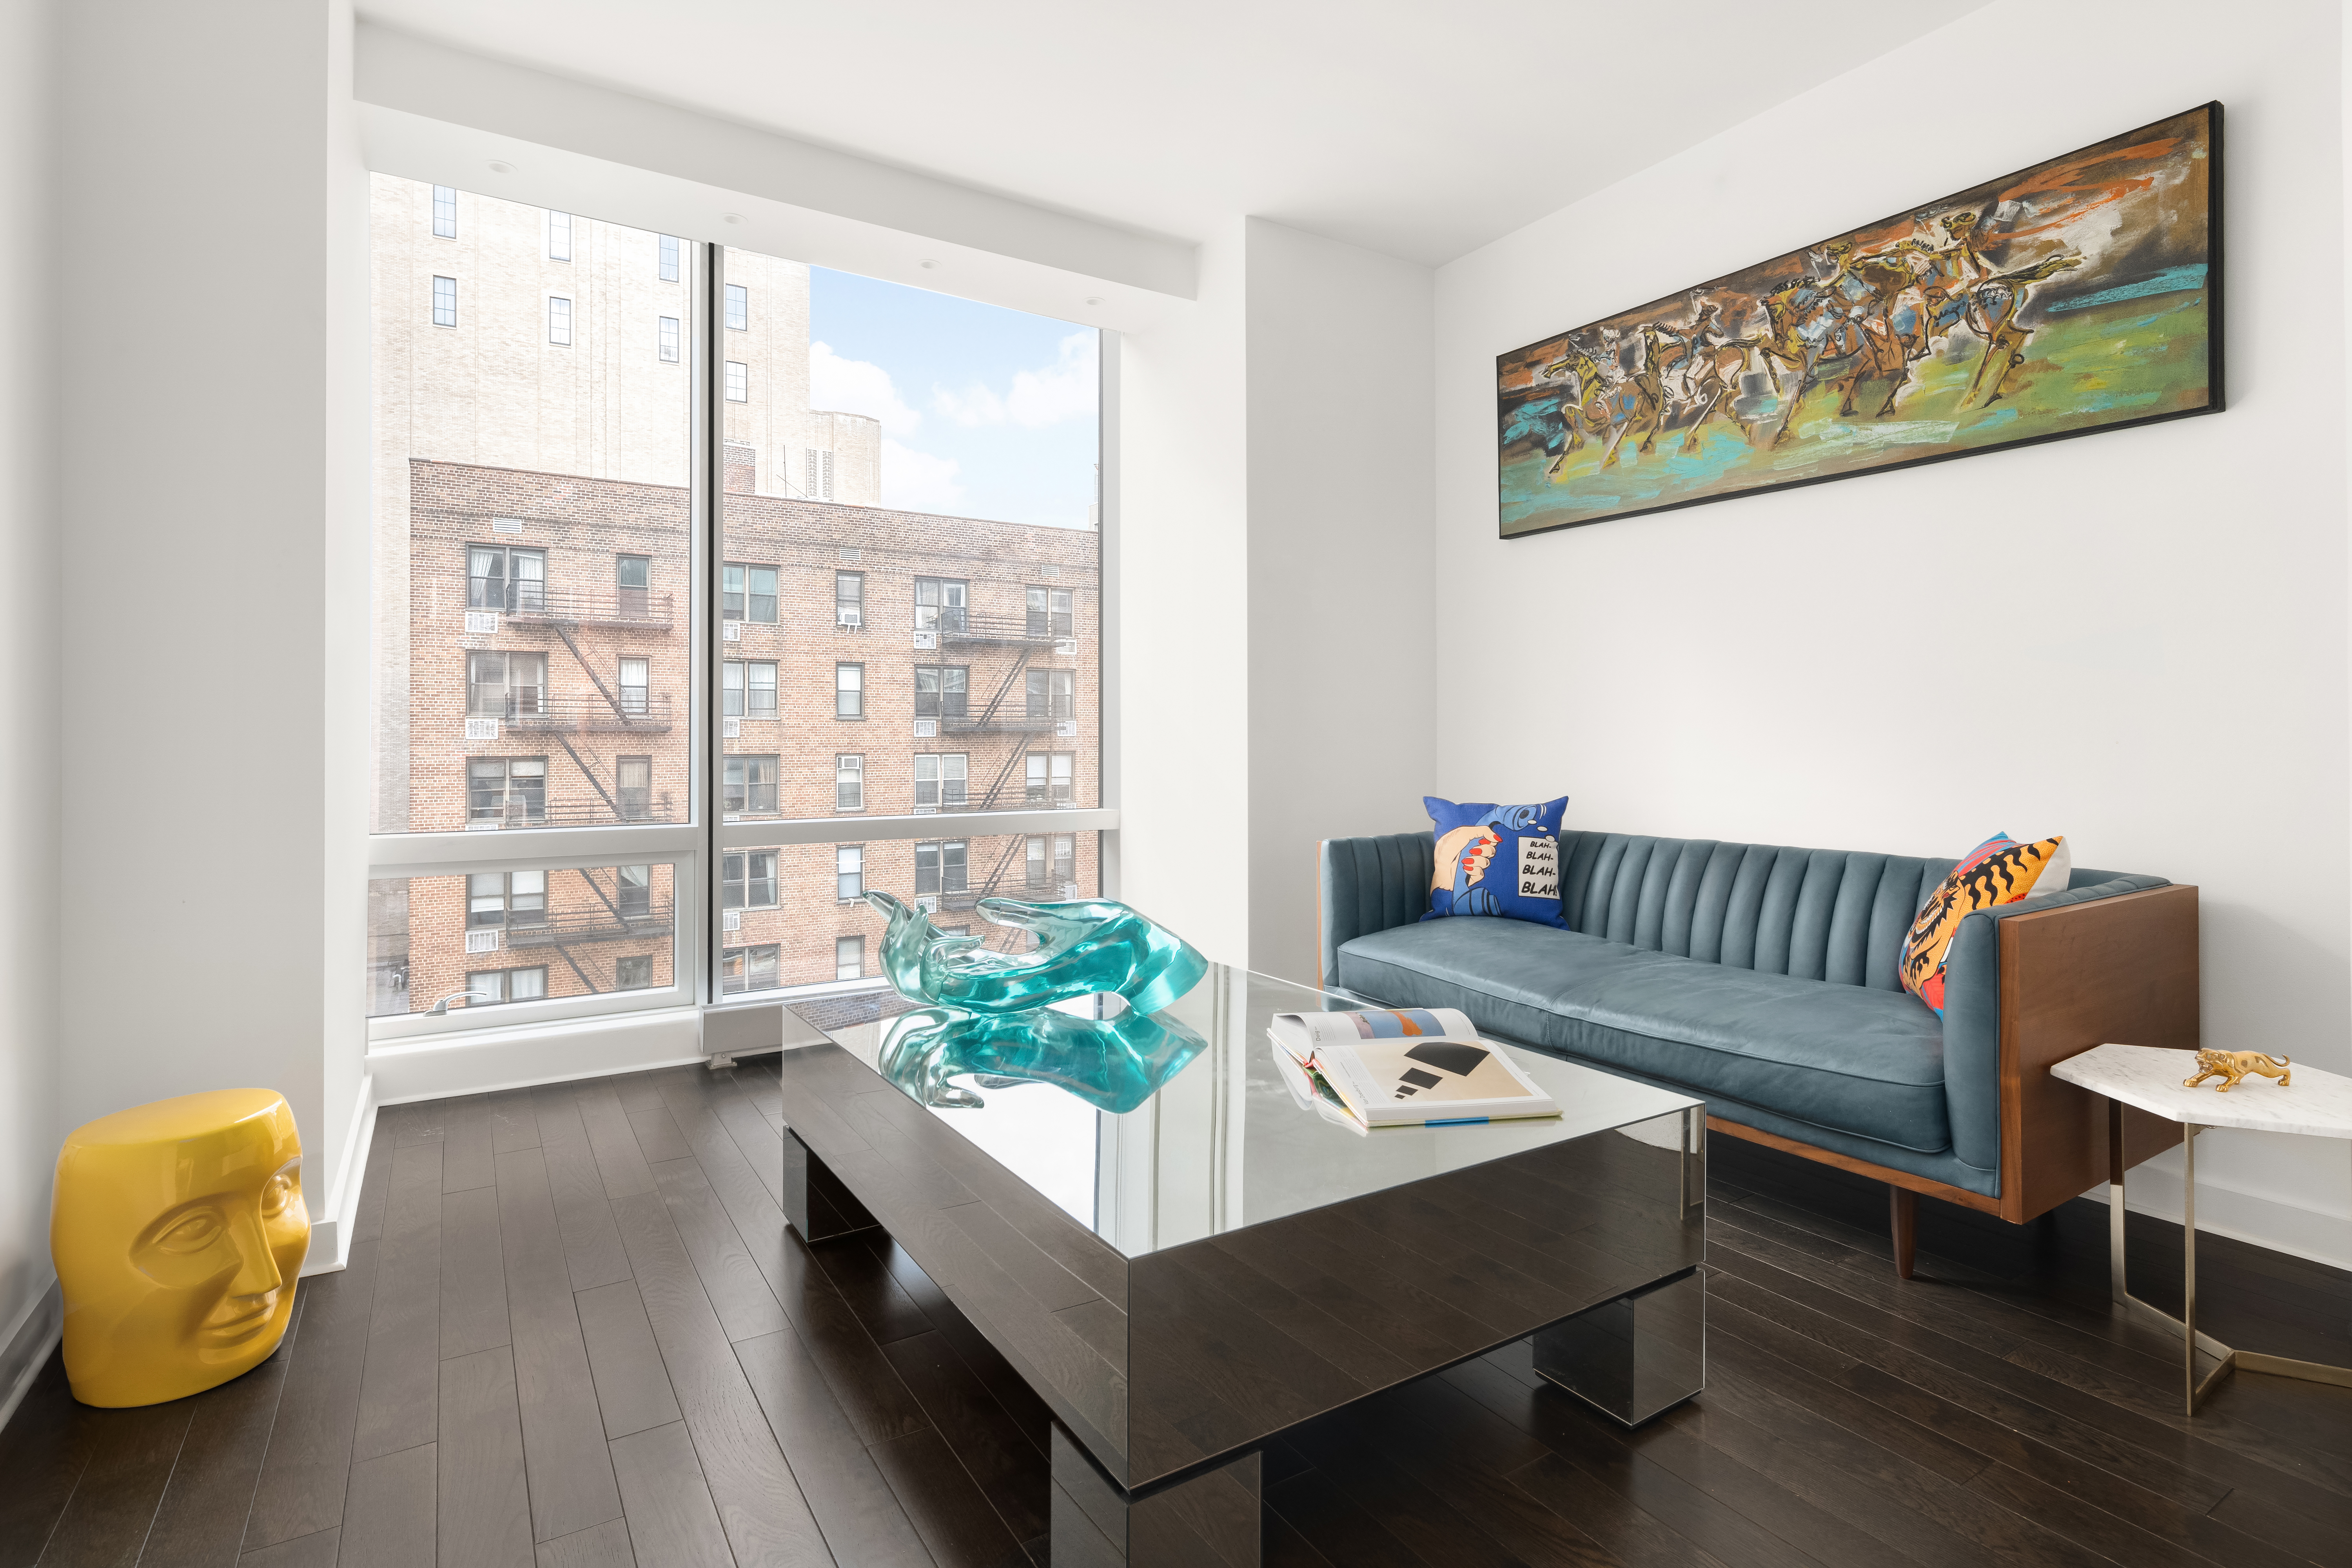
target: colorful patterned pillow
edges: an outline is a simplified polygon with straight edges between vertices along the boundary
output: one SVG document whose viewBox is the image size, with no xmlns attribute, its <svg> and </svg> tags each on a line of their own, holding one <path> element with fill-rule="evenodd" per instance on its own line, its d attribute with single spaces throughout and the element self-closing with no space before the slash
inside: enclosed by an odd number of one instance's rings
<svg viewBox="0 0 2352 1568">
<path fill-rule="evenodd" d="M 1536 805 L 1456 804 L 1435 797 L 1423 797 L 1437 835 L 1430 908 L 1423 920 L 1466 915 L 1498 916 L 1567 929 L 1561 900 L 1559 832 L 1568 796 Z"/>
<path fill-rule="evenodd" d="M 2064 891 L 2071 874 L 2071 853 L 2063 837 L 2021 845 L 2004 835 L 1997 835 L 1974 848 L 1951 871 L 1921 909 L 1905 943 L 1900 967 L 1901 984 L 1940 1016 L 1944 1014 L 1945 970 L 1949 948 L 1963 918 L 1973 911 L 2022 900 L 2045 880 L 2048 891 Z"/>
</svg>

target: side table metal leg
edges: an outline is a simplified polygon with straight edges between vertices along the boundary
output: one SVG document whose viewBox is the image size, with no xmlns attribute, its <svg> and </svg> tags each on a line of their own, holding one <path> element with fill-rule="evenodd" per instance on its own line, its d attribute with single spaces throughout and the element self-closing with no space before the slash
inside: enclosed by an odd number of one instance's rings
<svg viewBox="0 0 2352 1568">
<path fill-rule="evenodd" d="M 1532 1338 L 1535 1371 L 1627 1426 L 1638 1426 L 1701 1392 L 1705 1386 L 1705 1283 L 1700 1270 L 1694 1268 L 1671 1279 L 1595 1307 L 1538 1331 Z"/>
</svg>

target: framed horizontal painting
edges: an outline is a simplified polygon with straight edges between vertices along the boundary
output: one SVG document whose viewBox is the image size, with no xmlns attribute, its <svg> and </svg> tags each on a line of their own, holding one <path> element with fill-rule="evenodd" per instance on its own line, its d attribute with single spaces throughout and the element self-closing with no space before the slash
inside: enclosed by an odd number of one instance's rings
<svg viewBox="0 0 2352 1568">
<path fill-rule="evenodd" d="M 2221 107 L 2217 101 L 1497 356 L 1500 531 L 1507 539 L 2222 409 Z"/>
</svg>

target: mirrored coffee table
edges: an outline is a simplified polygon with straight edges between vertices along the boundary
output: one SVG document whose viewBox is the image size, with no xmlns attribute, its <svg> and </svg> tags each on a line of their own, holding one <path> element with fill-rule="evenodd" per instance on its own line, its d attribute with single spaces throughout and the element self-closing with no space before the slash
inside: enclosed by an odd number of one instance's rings
<svg viewBox="0 0 2352 1568">
<path fill-rule="evenodd" d="M 1506 1047 L 1564 1110 L 1560 1118 L 1356 1132 L 1297 1102 L 1276 1067 L 1265 1026 L 1275 1012 L 1352 1009 L 1363 1003 L 1225 966 L 1216 967 L 1154 1021 L 1198 1039 L 1166 1079 L 1108 1096 L 1071 1088 L 1067 1052 L 1023 1078 L 995 1051 L 980 1072 L 906 1047 L 919 1018 L 888 994 L 802 1004 L 793 1011 L 825 1038 L 781 1056 L 787 1217 L 812 1242 L 878 1226 L 909 1254 L 1052 1409 L 1052 1558 L 1066 1563 L 1258 1563 L 1260 1444 L 1300 1422 L 1529 1336 L 1538 1372 L 1622 1422 L 1637 1425 L 1697 1393 L 1704 1384 L 1704 1103 L 1528 1050 Z"/>
</svg>

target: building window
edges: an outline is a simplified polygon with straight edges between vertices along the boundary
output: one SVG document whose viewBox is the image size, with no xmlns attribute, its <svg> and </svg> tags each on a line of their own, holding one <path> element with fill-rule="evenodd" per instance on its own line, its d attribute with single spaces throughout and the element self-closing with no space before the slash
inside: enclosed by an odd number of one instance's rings
<svg viewBox="0 0 2352 1568">
<path fill-rule="evenodd" d="M 862 628 L 864 574 L 835 572 L 835 608 L 837 627 Z"/>
<path fill-rule="evenodd" d="M 915 671 L 915 717 L 919 718 L 962 718 L 967 715 L 969 667 L 939 667 L 917 666 Z"/>
<path fill-rule="evenodd" d="M 1043 889 L 1072 881 L 1075 876 L 1074 835 L 1034 836 L 1026 839 L 1026 886 L 1033 889 Z"/>
<path fill-rule="evenodd" d="M 665 363 L 677 363 L 679 358 L 680 322 L 677 318 L 665 316 L 658 319 L 658 358 Z"/>
<path fill-rule="evenodd" d="M 723 716 L 772 719 L 776 716 L 776 664 L 772 661 L 729 661 L 722 662 L 722 712 Z"/>
<path fill-rule="evenodd" d="M 725 362 L 725 395 L 728 401 L 748 402 L 748 368 L 742 362 Z"/>
<path fill-rule="evenodd" d="M 1074 717 L 1074 671 L 1066 669 L 1033 669 L 1026 671 L 1027 714 L 1033 718 L 1047 717 L 1064 719 Z"/>
<path fill-rule="evenodd" d="M 725 310 L 726 325 L 730 330 L 743 331 L 748 329 L 748 297 L 746 286 L 728 283 L 725 287 Z"/>
<path fill-rule="evenodd" d="M 937 629 L 958 633 L 965 631 L 968 581 L 919 577 L 915 580 L 915 630 Z"/>
<path fill-rule="evenodd" d="M 469 609 L 536 612 L 545 610 L 546 557 L 543 550 L 474 545 L 467 547 L 468 592 L 467 604 Z"/>
<path fill-rule="evenodd" d="M 662 235 L 657 237 L 658 251 L 657 275 L 660 281 L 676 283 L 680 279 L 680 242 L 677 237 Z"/>
<path fill-rule="evenodd" d="M 864 889 L 863 868 L 863 846 L 838 846 L 836 849 L 836 898 L 838 901 L 850 902 L 862 900 Z"/>
<path fill-rule="evenodd" d="M 616 804 L 623 820 L 635 821 L 646 820 L 650 815 L 651 778 L 651 756 L 622 756 L 615 759 Z"/>
<path fill-rule="evenodd" d="M 615 963 L 615 990 L 645 989 L 653 986 L 653 956 L 647 955 L 620 956 Z"/>
<path fill-rule="evenodd" d="M 432 188 L 432 232 L 436 237 L 455 238 L 457 231 L 457 192 L 454 187 L 435 184 Z"/>
<path fill-rule="evenodd" d="M 624 554 L 615 556 L 616 610 L 623 617 L 644 618 L 649 614 L 650 556 Z"/>
<path fill-rule="evenodd" d="M 1031 752 L 1026 755 L 1026 803 L 1033 805 L 1064 805 L 1071 803 L 1074 752 L 1038 753 Z"/>
<path fill-rule="evenodd" d="M 548 259 L 568 262 L 572 258 L 572 218 L 571 214 L 550 211 L 547 216 Z"/>
<path fill-rule="evenodd" d="M 648 712 L 649 658 L 624 657 L 618 660 L 618 692 L 620 710 L 625 716 L 644 716 Z"/>
<path fill-rule="evenodd" d="M 477 757 L 467 759 L 467 816 L 469 822 L 499 822 L 509 826 L 540 825 L 545 823 L 545 757 Z"/>
<path fill-rule="evenodd" d="M 457 281 L 452 277 L 436 276 L 433 278 L 432 317 L 434 326 L 455 328 L 457 324 Z"/>
<path fill-rule="evenodd" d="M 835 943 L 835 980 L 854 980 L 863 977 L 865 938 L 860 935 L 838 937 Z"/>
<path fill-rule="evenodd" d="M 957 894 L 967 890 L 967 845 L 964 840 L 916 844 L 915 892 L 919 895 Z"/>
<path fill-rule="evenodd" d="M 722 566 L 721 618 L 774 625 L 777 619 L 777 568 L 729 563 Z"/>
<path fill-rule="evenodd" d="M 855 812 L 863 810 L 863 754 L 836 754 L 836 811 Z"/>
<path fill-rule="evenodd" d="M 1070 590 L 1030 585 L 1026 589 L 1027 635 L 1033 637 L 1073 636 L 1072 598 Z"/>
<path fill-rule="evenodd" d="M 723 810 L 728 813 L 773 814 L 777 809 L 778 757 L 774 756 L 730 755 L 724 759 Z"/>
<path fill-rule="evenodd" d="M 562 297 L 550 296 L 548 300 L 548 341 L 551 345 L 569 346 L 572 343 L 572 300 Z"/>
<path fill-rule="evenodd" d="M 722 994 L 730 994 L 776 988 L 778 984 L 780 944 L 767 944 L 748 948 L 722 950 Z"/>
<path fill-rule="evenodd" d="M 942 754 L 919 754 L 914 758 L 915 778 L 915 805 L 920 807 L 961 806 L 967 804 L 968 753 L 946 753 Z"/>
<path fill-rule="evenodd" d="M 491 650 L 470 650 L 467 654 L 467 712 L 477 716 L 508 719 L 541 716 L 546 713 L 546 655 L 539 652 Z"/>
<path fill-rule="evenodd" d="M 546 871 L 519 871 L 508 873 L 472 873 L 467 878 L 468 902 L 467 923 L 470 929 L 541 927 L 547 923 Z"/>
<path fill-rule="evenodd" d="M 728 853 L 723 856 L 722 909 L 772 908 L 777 906 L 777 852 L 771 850 Z"/>
<path fill-rule="evenodd" d="M 833 472 L 833 454 L 830 449 L 806 448 L 804 452 L 803 494 L 806 499 L 830 500 L 834 495 Z"/>
<path fill-rule="evenodd" d="M 543 965 L 530 968 L 487 972 L 471 972 L 467 975 L 466 991 L 481 994 L 467 997 L 467 1005 L 474 1005 L 545 999 L 547 971 Z"/>
<path fill-rule="evenodd" d="M 859 719 L 864 716 L 863 700 L 863 664 L 840 663 L 835 665 L 836 679 L 836 719 Z"/>
<path fill-rule="evenodd" d="M 648 918 L 651 912 L 651 867 L 640 864 L 615 867 L 616 911 L 625 921 Z"/>
</svg>

